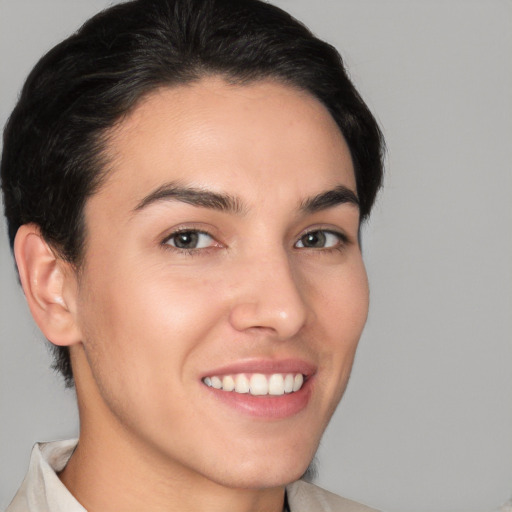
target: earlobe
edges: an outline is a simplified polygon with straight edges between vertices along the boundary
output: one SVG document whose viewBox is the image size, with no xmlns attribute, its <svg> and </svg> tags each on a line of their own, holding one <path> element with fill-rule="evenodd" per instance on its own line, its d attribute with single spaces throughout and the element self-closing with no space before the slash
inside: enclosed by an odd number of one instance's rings
<svg viewBox="0 0 512 512">
<path fill-rule="evenodd" d="M 70 264 L 55 254 L 41 234 L 38 226 L 31 224 L 21 225 L 16 235 L 14 246 L 14 251 L 21 282 L 32 316 L 43 333 L 49 341 L 56 345 L 67 346 L 73 345 L 81 341 L 81 335 L 76 318 L 76 275 Z"/>
</svg>

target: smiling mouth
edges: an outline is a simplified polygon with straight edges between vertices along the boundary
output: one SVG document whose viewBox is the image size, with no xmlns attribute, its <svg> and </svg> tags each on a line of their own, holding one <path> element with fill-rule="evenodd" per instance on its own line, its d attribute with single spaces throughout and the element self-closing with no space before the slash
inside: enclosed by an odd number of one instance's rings
<svg viewBox="0 0 512 512">
<path fill-rule="evenodd" d="M 302 388 L 304 381 L 304 375 L 301 373 L 275 373 L 267 375 L 260 373 L 256 373 L 249 375 L 243 373 L 220 376 L 208 376 L 202 379 L 203 383 L 209 387 L 219 390 L 243 394 L 249 394 L 255 396 L 279 396 L 294 393 L 298 391 Z"/>
</svg>

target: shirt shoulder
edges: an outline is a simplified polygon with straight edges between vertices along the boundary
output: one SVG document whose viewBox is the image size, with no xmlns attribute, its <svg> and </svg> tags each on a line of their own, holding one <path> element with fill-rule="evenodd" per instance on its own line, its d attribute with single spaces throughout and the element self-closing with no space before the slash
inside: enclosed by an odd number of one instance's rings
<svg viewBox="0 0 512 512">
<path fill-rule="evenodd" d="M 6 512 L 87 512 L 84 508 L 80 505 L 64 486 L 57 475 L 65 466 L 77 444 L 77 440 L 69 440 L 50 443 L 37 443 L 33 448 L 27 474 L 21 486 Z"/>
<path fill-rule="evenodd" d="M 312 484 L 302 481 L 298 481 L 289 485 L 286 489 L 291 512 L 378 512 L 377 510 L 347 499 L 341 497 Z"/>
</svg>

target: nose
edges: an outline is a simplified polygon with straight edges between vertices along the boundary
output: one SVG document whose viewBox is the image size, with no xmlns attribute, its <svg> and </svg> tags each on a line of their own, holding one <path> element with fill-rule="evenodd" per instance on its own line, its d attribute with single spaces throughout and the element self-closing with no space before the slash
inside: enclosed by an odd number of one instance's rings
<svg viewBox="0 0 512 512">
<path fill-rule="evenodd" d="M 256 261 L 246 262 L 240 269 L 236 296 L 230 312 L 230 321 L 233 327 L 239 331 L 257 330 L 270 332 L 275 339 L 285 340 L 291 338 L 300 331 L 305 324 L 310 312 L 305 297 L 305 287 L 301 281 L 300 275 L 292 269 L 286 253 L 277 257 L 267 258 L 260 258 Z"/>
</svg>

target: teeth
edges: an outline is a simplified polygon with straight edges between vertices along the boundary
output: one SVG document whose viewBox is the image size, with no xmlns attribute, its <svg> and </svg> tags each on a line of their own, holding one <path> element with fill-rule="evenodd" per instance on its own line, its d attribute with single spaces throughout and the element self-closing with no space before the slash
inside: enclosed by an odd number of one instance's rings
<svg viewBox="0 0 512 512">
<path fill-rule="evenodd" d="M 302 387 L 303 383 L 303 376 L 302 374 L 299 374 L 295 375 L 293 387 L 293 392 L 295 392 L 299 390 Z"/>
<path fill-rule="evenodd" d="M 278 396 L 293 392 L 300 390 L 304 382 L 304 377 L 301 373 L 293 374 L 282 374 L 278 373 L 270 375 L 256 373 L 249 376 L 245 374 L 227 375 L 222 377 L 216 376 L 206 377 L 202 380 L 207 386 L 222 390 L 229 392 L 233 391 L 237 393 L 246 394 L 248 393 L 254 396 L 265 396 L 267 395 Z"/>
<path fill-rule="evenodd" d="M 268 382 L 268 389 L 270 395 L 283 395 L 285 392 L 284 382 L 284 378 L 282 374 L 272 374 Z"/>
<path fill-rule="evenodd" d="M 222 389 L 222 382 L 219 377 L 213 376 L 211 379 L 211 384 L 213 388 L 218 389 Z"/>
<path fill-rule="evenodd" d="M 235 388 L 235 382 L 234 380 L 230 375 L 226 376 L 222 379 L 222 389 L 226 391 L 233 391 Z"/>
<path fill-rule="evenodd" d="M 284 392 L 287 393 L 291 393 L 293 390 L 294 379 L 294 375 L 290 374 L 287 374 L 284 380 Z"/>
<path fill-rule="evenodd" d="M 244 374 L 240 374 L 235 377 L 235 392 L 244 394 L 249 392 L 250 391 L 249 380 Z"/>
<path fill-rule="evenodd" d="M 268 381 L 265 375 L 261 374 L 253 374 L 250 380 L 250 394 L 259 396 L 260 395 L 267 395 L 269 390 L 269 386 Z"/>
</svg>

